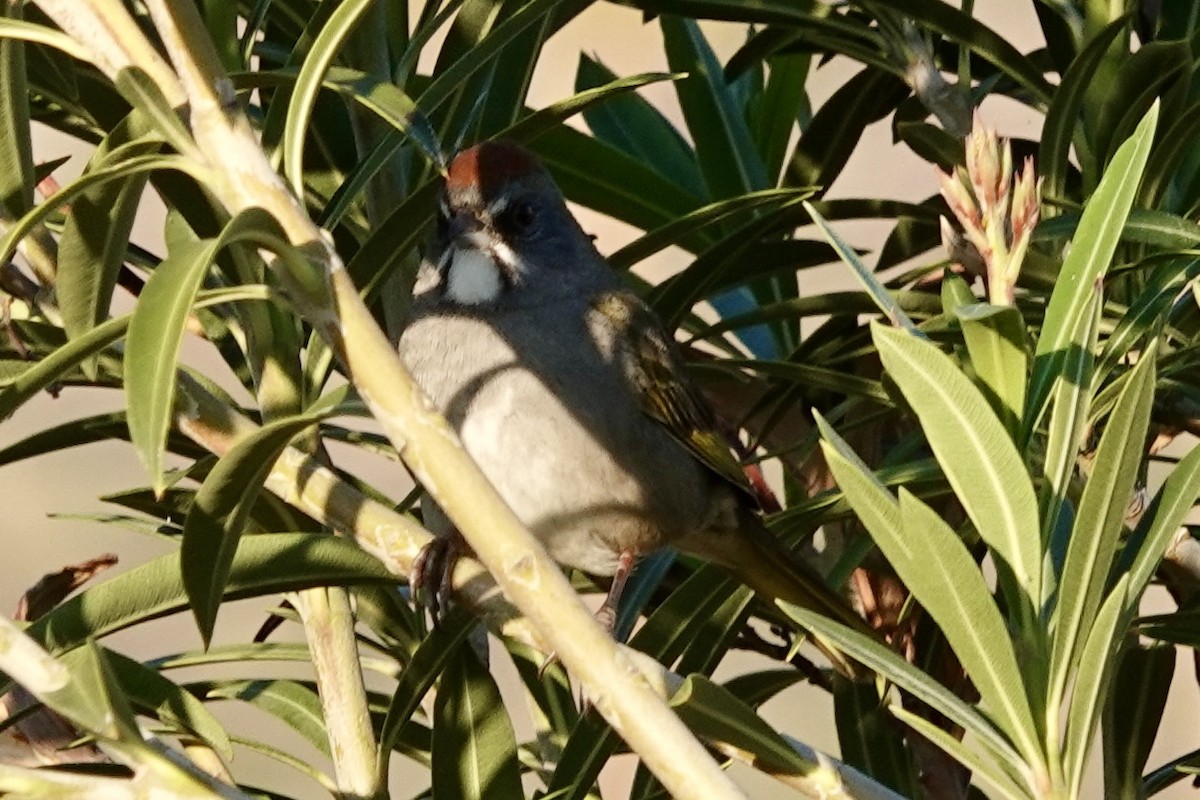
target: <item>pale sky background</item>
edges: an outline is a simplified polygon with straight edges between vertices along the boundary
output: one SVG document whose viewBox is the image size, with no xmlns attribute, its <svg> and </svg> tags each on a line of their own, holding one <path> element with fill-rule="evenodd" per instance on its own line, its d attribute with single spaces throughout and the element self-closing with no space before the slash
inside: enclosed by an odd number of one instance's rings
<svg viewBox="0 0 1200 800">
<path fill-rule="evenodd" d="M 97 499 L 105 494 L 143 485 L 147 482 L 130 446 L 121 442 L 95 445 L 0 468 L 0 504 L 5 510 L 2 535 L 8 557 L 0 561 L 0 610 L 10 614 L 22 592 L 46 572 L 108 552 L 120 555 L 122 571 L 167 551 L 170 545 L 110 526 L 79 520 L 47 520 L 47 514 L 114 511 Z M 539 107 L 570 95 L 579 52 L 594 54 L 620 75 L 667 69 L 657 24 L 642 24 L 640 12 L 599 3 L 580 16 L 549 43 L 533 79 L 532 104 Z M 887 121 L 874 125 L 830 195 L 840 197 L 866 196 L 918 201 L 937 191 L 933 169 L 900 146 L 894 146 Z M 43 394 L 0 427 L 0 447 L 67 420 L 122 407 L 118 392 L 68 388 L 55 400 Z M 772 724 L 810 744 L 836 756 L 838 749 L 832 725 L 832 703 L 823 692 L 800 686 L 766 704 L 762 713 Z M 1196 747 L 1197 689 L 1188 654 L 1183 652 L 1164 727 L 1149 761 L 1153 767 Z M 190 617 L 181 615 L 108 638 L 107 645 L 143 659 L 199 646 Z M 976 14 L 1026 52 L 1042 44 L 1031 4 L 980 0 Z M 277 743 L 318 765 L 324 760 L 297 736 L 264 714 L 227 704 L 212 706 L 223 720 Z M 243 750 L 232 767 L 241 779 L 267 771 L 262 784 L 305 799 L 326 796 L 303 777 L 294 776 Z M 222 609 L 215 644 L 249 640 L 272 602 L 243 601 Z M 1037 138 L 1042 118 L 1003 98 L 984 103 L 982 117 L 1005 135 Z M 602 252 L 613 252 L 638 234 L 631 228 L 583 210 L 580 215 Z M 809 80 L 814 108 L 857 68 L 837 58 Z M 150 198 L 134 238 L 141 244 L 161 254 L 161 211 Z M 705 24 L 704 28 L 723 60 L 744 41 L 745 27 L 731 24 Z M 738 768 L 737 778 L 754 799 L 797 796 L 769 779 Z M 839 224 L 839 231 L 857 247 L 878 247 L 888 227 L 869 223 Z M 82 151 L 68 140 L 42 128 L 35 141 L 39 162 Z M 842 266 L 804 272 L 804 283 L 815 291 L 834 285 L 855 285 Z M 398 467 L 381 461 L 366 464 L 361 473 L 380 487 L 398 486 L 408 480 Z M 677 122 L 681 119 L 671 86 L 660 83 L 641 92 Z M 398 760 L 393 795 L 407 798 L 425 784 L 421 771 L 405 771 Z M 736 656 L 718 670 L 717 679 L 774 664 L 753 656 Z M 609 797 L 622 798 L 630 757 L 609 768 L 604 781 Z M 204 344 L 189 342 L 184 356 L 194 363 L 216 364 Z M 509 693 L 519 736 L 528 729 L 528 716 L 519 697 Z M 57 175 L 63 183 L 78 174 L 87 156 L 76 155 Z M 687 263 L 680 254 L 667 253 L 654 266 L 668 272 Z M 1184 781 L 1161 797 L 1180 798 L 1200 795 Z M 499 672 L 507 668 L 505 658 L 492 659 Z"/>
</svg>

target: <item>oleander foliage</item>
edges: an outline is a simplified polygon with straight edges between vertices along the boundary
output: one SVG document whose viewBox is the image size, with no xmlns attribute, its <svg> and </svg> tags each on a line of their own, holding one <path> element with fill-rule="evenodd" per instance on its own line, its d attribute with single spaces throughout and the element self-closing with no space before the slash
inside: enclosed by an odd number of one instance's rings
<svg viewBox="0 0 1200 800">
<path fill-rule="evenodd" d="M 784 490 L 772 528 L 800 551 L 819 529 L 832 544 L 824 566 L 835 586 L 852 581 L 881 636 L 873 641 L 802 609 L 769 607 L 712 568 L 667 556 L 649 560 L 636 576 L 620 626 L 646 618 L 630 643 L 690 679 L 678 707 L 700 736 L 729 743 L 802 784 L 804 762 L 753 710 L 801 680 L 832 693 L 842 759 L 871 778 L 859 796 L 1079 798 L 1086 766 L 1101 762 L 1105 797 L 1150 797 L 1200 769 L 1200 748 L 1169 764 L 1147 763 L 1174 677 L 1175 650 L 1199 645 L 1189 513 L 1200 492 L 1200 354 L 1200 224 L 1200 3 L 1030 2 L 1044 46 L 1023 52 L 958 5 L 937 0 L 628 0 L 660 34 L 669 74 L 628 75 L 585 54 L 574 67 L 576 94 L 534 111 L 525 97 L 546 41 L 593 4 L 585 0 L 259 0 L 198 3 L 223 71 L 270 159 L 330 239 L 380 324 L 393 336 L 435 207 L 439 155 L 493 136 L 524 141 L 545 160 L 570 199 L 644 232 L 610 259 L 626 271 L 675 246 L 688 254 L 687 268 L 656 284 L 629 277 L 686 343 L 697 380 L 760 461 L 782 464 Z M 313 792 L 343 793 L 314 749 L 337 760 L 314 677 L 293 678 L 309 648 L 263 638 L 184 653 L 124 654 L 107 646 L 105 636 L 174 613 L 210 639 L 224 601 L 278 595 L 282 625 L 298 625 L 285 599 L 316 587 L 346 587 L 355 604 L 361 668 L 378 674 L 367 695 L 381 788 L 402 760 L 428 769 L 430 789 L 391 785 L 393 797 L 586 798 L 621 742 L 572 695 L 564 672 L 512 640 L 492 655 L 515 663 L 526 697 L 504 697 L 469 645 L 464 611 L 432 630 L 384 564 L 263 487 L 269 466 L 290 441 L 313 453 L 336 441 L 401 464 L 392 444 L 346 419 L 364 414 L 331 350 L 263 260 L 295 257 L 266 211 L 227 216 L 206 189 L 219 160 L 201 163 L 182 114 L 134 70 L 112 82 L 35 2 L 10 1 L 0 22 L 0 297 L 7 311 L 0 343 L 0 420 L 27 403 L 86 385 L 125 393 L 128 408 L 36 432 L 0 451 L 0 465 L 106 440 L 129 440 L 147 465 L 148 483 L 110 497 L 114 522 L 171 540 L 177 551 L 113 578 L 101 576 L 71 600 L 33 603 L 26 631 L 45 651 L 5 655 L 4 670 L 58 715 L 67 743 L 102 744 L 105 763 L 35 774 L 0 764 L 0 794 L 82 796 L 101 787 L 135 796 L 158 767 L 184 760 L 188 796 L 283 795 L 245 784 L 235 755 L 253 750 L 312 777 Z M 918 204 L 877 196 L 825 196 L 875 123 L 950 177 L 945 192 Z M 185 337 L 206 343 L 254 401 L 240 411 L 262 427 L 217 458 L 178 424 L 183 382 L 227 409 L 240 404 L 178 358 Z M 1042 118 L 1041 139 L 964 146 L 975 107 L 998 95 Z M 94 146 L 82 178 L 59 185 L 31 148 L 35 121 Z M 307 744 L 293 752 L 256 730 L 229 729 L 209 708 L 230 701 L 252 705 L 296 730 Z M 810 630 L 837 644 L 880 676 L 859 684 L 830 675 L 802 642 Z M 130 244 L 130 228 L 148 193 L 167 205 L 164 253 Z M 843 259 L 862 282 L 860 291 L 799 291 L 806 270 Z M 858 252 L 837 234 L 844 221 L 884 220 L 892 231 L 878 252 Z M 731 650 L 752 649 L 778 663 L 719 685 L 709 679 Z M 723 64 L 706 41 L 704 19 L 744 24 L 746 43 Z M 854 74 L 816 108 L 806 88 L 831 57 L 854 63 Z M 394 486 L 367 486 L 340 455 L 330 465 L 361 494 L 407 510 Z M 682 131 L 635 90 L 668 81 L 682 112 Z M 1142 593 L 1161 582 L 1179 610 L 1142 618 Z M 536 735 L 518 742 L 508 713 L 528 702 Z M 115 2 L 148 38 L 159 35 L 143 4 Z M 650 772 L 639 770 L 629 797 L 665 796 Z M 210 677 L 178 679 L 178 668 L 217 666 Z M 1014 187 L 1009 176 L 1029 157 L 1033 172 Z M 10 737 L 37 712 L 0 722 Z"/>
</svg>

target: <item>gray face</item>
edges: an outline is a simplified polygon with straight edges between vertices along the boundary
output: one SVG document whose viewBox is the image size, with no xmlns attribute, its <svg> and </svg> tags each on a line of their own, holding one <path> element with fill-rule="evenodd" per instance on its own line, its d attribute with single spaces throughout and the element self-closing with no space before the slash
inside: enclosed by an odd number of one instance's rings
<svg viewBox="0 0 1200 800">
<path fill-rule="evenodd" d="M 489 194 L 482 193 L 478 182 L 448 186 L 439 206 L 438 228 L 431 257 L 441 275 L 445 298 L 460 305 L 475 306 L 528 302 L 551 297 L 579 283 L 598 268 L 604 270 L 588 238 L 571 215 L 555 185 L 544 171 L 539 170 L 501 183 Z"/>
</svg>

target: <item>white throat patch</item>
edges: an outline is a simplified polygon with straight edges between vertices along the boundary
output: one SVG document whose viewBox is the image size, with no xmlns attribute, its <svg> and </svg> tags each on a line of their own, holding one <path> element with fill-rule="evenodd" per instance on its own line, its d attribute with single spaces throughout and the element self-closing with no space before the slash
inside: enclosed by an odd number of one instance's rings
<svg viewBox="0 0 1200 800">
<path fill-rule="evenodd" d="M 492 257 L 477 248 L 456 248 L 452 250 L 446 277 L 446 293 L 449 298 L 464 305 L 475 305 L 495 301 L 503 289 L 503 281 L 498 266 Z"/>
</svg>

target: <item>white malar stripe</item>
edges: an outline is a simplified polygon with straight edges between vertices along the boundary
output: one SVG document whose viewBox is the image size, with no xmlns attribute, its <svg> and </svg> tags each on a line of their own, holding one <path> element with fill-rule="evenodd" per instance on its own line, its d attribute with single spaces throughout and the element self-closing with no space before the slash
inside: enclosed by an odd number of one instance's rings
<svg viewBox="0 0 1200 800">
<path fill-rule="evenodd" d="M 476 248 L 456 249 L 453 253 L 447 276 L 446 295 L 454 301 L 466 305 L 475 305 L 495 301 L 503 290 L 503 285 L 498 266 L 490 256 Z"/>
</svg>

